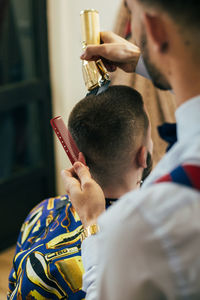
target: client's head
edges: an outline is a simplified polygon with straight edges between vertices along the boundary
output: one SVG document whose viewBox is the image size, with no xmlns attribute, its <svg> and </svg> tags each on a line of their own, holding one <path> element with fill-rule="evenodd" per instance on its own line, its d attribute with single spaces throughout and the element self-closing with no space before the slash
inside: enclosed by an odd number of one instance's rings
<svg viewBox="0 0 200 300">
<path fill-rule="evenodd" d="M 152 150 L 149 119 L 145 111 L 141 95 L 135 90 L 126 86 L 111 86 L 105 92 L 98 95 L 91 95 L 86 97 L 77 104 L 73 109 L 70 115 L 68 125 L 71 134 L 79 149 L 83 153 L 86 162 L 94 179 L 99 183 L 103 190 L 106 197 L 117 198 L 134 188 L 139 187 L 141 181 L 144 173 L 147 169 L 147 159 L 149 162 L 149 154 Z"/>
</svg>

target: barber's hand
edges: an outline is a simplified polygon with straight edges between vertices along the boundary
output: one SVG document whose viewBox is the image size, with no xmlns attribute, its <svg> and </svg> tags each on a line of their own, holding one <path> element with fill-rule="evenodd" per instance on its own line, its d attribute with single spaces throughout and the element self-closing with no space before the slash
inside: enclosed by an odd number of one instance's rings
<svg viewBox="0 0 200 300">
<path fill-rule="evenodd" d="M 101 188 L 92 178 L 88 168 L 80 162 L 76 162 L 73 167 L 69 170 L 62 170 L 62 176 L 64 183 L 65 189 L 71 201 L 73 206 L 78 214 L 82 223 L 84 227 L 86 227 L 97 222 L 97 217 L 105 211 L 105 198 L 103 192 Z"/>
<path fill-rule="evenodd" d="M 126 72 L 134 72 L 140 55 L 140 51 L 138 47 L 117 35 L 112 32 L 101 32 L 101 39 L 104 44 L 96 45 L 88 45 L 84 52 L 81 56 L 81 59 L 86 60 L 96 60 L 102 58 L 107 70 L 111 72 L 116 70 L 117 66 Z"/>
</svg>

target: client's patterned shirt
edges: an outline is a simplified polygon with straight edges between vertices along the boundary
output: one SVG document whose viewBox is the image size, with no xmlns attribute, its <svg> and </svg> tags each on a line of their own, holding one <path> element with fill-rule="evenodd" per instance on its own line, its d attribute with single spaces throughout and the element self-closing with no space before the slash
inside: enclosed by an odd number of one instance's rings
<svg viewBox="0 0 200 300">
<path fill-rule="evenodd" d="M 9 286 L 8 299 L 35 299 L 39 300 L 48 299 L 84 299 L 85 293 L 81 290 L 82 286 L 83 265 L 81 258 L 81 251 L 80 234 L 83 228 L 79 218 L 67 196 L 61 196 L 56 198 L 50 198 L 42 202 L 33 209 L 28 216 L 23 224 L 18 238 L 15 257 L 14 255 L 13 266 L 9 278 Z M 111 200 L 106 199 L 106 204 L 107 208 L 111 204 Z"/>
</svg>

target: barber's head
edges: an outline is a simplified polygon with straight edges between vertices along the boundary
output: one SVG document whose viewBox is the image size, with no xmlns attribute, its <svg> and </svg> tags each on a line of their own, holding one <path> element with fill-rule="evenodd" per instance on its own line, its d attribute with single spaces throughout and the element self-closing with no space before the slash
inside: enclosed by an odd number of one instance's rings
<svg viewBox="0 0 200 300">
<path fill-rule="evenodd" d="M 86 162 L 89 167 L 93 177 L 100 184 L 103 189 L 119 184 L 123 184 L 127 179 L 131 172 L 135 171 L 135 181 L 141 181 L 144 169 L 147 168 L 147 156 L 152 150 L 151 132 L 148 117 L 145 111 L 141 95 L 135 90 L 126 86 L 111 86 L 103 93 L 97 96 L 91 95 L 86 97 L 75 106 L 70 115 L 68 125 L 70 131 L 79 149 L 84 155 Z"/>
<path fill-rule="evenodd" d="M 170 89 L 172 82 L 172 78 L 176 70 L 175 68 L 181 70 L 183 61 L 185 63 L 190 60 L 189 64 L 192 65 L 192 59 L 194 63 L 200 63 L 199 48 L 200 40 L 199 36 L 200 20 L 199 16 L 200 6 L 200 0 L 125 0 L 125 1 L 132 15 L 132 31 L 137 43 L 141 50 L 144 58 L 145 63 L 155 85 L 162 89 Z"/>
</svg>

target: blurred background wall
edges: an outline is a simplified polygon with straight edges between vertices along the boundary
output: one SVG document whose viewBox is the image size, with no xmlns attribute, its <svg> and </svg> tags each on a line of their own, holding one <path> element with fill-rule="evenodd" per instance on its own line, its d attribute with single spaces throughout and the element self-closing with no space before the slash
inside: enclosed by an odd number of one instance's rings
<svg viewBox="0 0 200 300">
<path fill-rule="evenodd" d="M 94 8 L 98 10 L 100 14 L 100 22 L 101 30 L 112 30 L 114 26 L 116 16 L 121 0 L 110 1 L 106 0 L 72 0 L 48 0 L 47 12 L 48 16 L 49 51 L 49 55 L 51 76 L 51 83 L 53 107 L 53 116 L 62 115 L 66 122 L 70 112 L 75 103 L 85 96 L 86 91 L 82 77 L 81 64 L 79 57 L 81 53 L 81 44 L 80 11 L 89 8 Z M 62 183 L 60 173 L 62 169 L 70 166 L 67 156 L 54 136 L 56 171 L 56 179 L 57 193 L 61 194 L 65 193 Z"/>
</svg>

